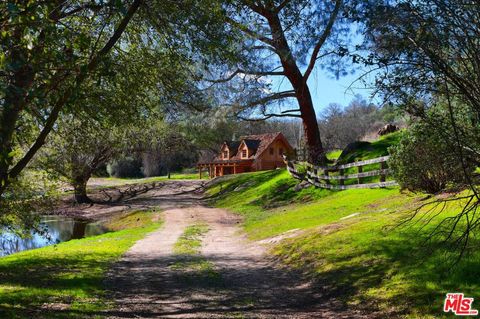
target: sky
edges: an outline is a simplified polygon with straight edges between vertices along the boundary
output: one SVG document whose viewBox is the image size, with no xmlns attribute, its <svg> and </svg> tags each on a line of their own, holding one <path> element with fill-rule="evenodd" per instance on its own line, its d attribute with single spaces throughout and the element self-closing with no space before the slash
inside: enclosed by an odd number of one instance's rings
<svg viewBox="0 0 480 319">
<path fill-rule="evenodd" d="M 308 82 L 317 116 L 321 114 L 322 110 L 331 103 L 336 103 L 346 107 L 354 98 L 358 93 L 367 101 L 375 103 L 379 103 L 379 99 L 371 96 L 374 90 L 365 86 L 371 86 L 373 82 L 373 76 L 365 77 L 366 84 L 362 84 L 360 81 L 356 81 L 360 75 L 364 74 L 364 71 L 360 70 L 346 76 L 343 76 L 337 79 L 327 71 L 317 67 L 311 75 Z M 273 91 L 287 90 L 291 89 L 287 79 L 282 77 L 272 78 Z"/>
<path fill-rule="evenodd" d="M 321 114 L 322 110 L 331 103 L 335 103 L 346 106 L 354 99 L 355 95 L 360 94 L 366 101 L 378 104 L 381 102 L 379 97 L 371 97 L 374 92 L 373 87 L 375 72 L 371 72 L 368 76 L 362 76 L 363 81 L 356 81 L 359 77 L 368 73 L 366 68 L 358 65 L 354 66 L 350 65 L 346 67 L 352 68 L 350 71 L 355 73 L 342 76 L 337 79 L 332 73 L 321 68 L 319 60 L 309 78 L 308 83 L 317 115 Z M 288 90 L 292 89 L 287 79 L 283 77 L 270 77 L 273 85 L 273 91 Z M 352 30 L 352 36 L 350 46 L 352 47 L 363 42 L 361 35 L 357 34 L 355 26 Z M 303 74 L 305 71 L 305 65 L 300 67 Z"/>
</svg>

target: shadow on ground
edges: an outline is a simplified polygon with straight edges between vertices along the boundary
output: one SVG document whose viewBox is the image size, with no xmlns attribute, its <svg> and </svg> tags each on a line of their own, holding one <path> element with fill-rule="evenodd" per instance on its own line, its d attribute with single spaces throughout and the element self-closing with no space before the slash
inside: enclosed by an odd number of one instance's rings
<svg viewBox="0 0 480 319">
<path fill-rule="evenodd" d="M 130 261 L 121 262 L 114 270 L 114 279 L 106 283 L 120 306 L 119 311 L 110 312 L 109 315 L 114 318 L 130 318 L 134 317 L 153 318 L 213 318 L 217 317 L 226 318 L 322 318 L 356 318 L 365 317 L 360 313 L 346 312 L 343 304 L 330 296 L 326 299 L 321 291 L 315 291 L 309 284 L 303 284 L 299 274 L 265 264 L 259 265 L 258 262 L 221 255 L 209 255 L 201 262 L 215 264 L 221 267 L 213 270 L 208 267 L 191 270 L 185 269 L 181 264 L 197 263 L 202 257 L 179 258 L 179 255 L 161 258 L 144 259 L 140 262 Z M 236 265 L 250 264 L 254 266 L 248 267 L 221 268 L 222 265 Z M 367 318 L 374 318 L 371 312 Z"/>
</svg>

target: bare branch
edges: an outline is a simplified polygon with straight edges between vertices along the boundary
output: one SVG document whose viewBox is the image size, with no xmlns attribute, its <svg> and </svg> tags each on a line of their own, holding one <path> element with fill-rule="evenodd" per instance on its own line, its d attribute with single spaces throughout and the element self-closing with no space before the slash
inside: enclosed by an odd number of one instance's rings
<svg viewBox="0 0 480 319">
<path fill-rule="evenodd" d="M 207 82 L 216 83 L 223 83 L 231 81 L 236 75 L 241 74 L 251 75 L 262 76 L 283 76 L 286 74 L 282 71 L 259 71 L 247 70 L 237 69 L 227 77 L 225 78 L 215 80 L 211 79 L 206 79 Z"/>
<path fill-rule="evenodd" d="M 246 121 L 250 121 L 254 122 L 263 121 L 267 120 L 273 117 L 292 117 L 301 118 L 301 116 L 300 115 L 292 114 L 281 114 L 269 113 L 265 113 L 263 118 L 250 118 L 241 116 L 238 114 L 236 114 L 236 117 L 242 120 Z"/>
<path fill-rule="evenodd" d="M 253 38 L 260 41 L 265 43 L 273 47 L 274 47 L 274 43 L 273 40 L 254 31 L 248 28 L 248 27 L 229 17 L 226 18 L 226 19 L 228 23 L 237 28 L 252 38 Z"/>
<path fill-rule="evenodd" d="M 341 7 L 344 1 L 340 0 L 336 0 L 335 7 L 333 11 L 330 16 L 329 20 L 326 27 L 315 46 L 308 66 L 305 72 L 304 77 L 304 82 L 307 82 L 308 78 L 313 70 L 320 50 L 325 43 L 331 33 L 334 24 L 336 20 Z"/>
<path fill-rule="evenodd" d="M 280 13 L 280 11 L 291 1 L 289 0 L 285 0 L 277 6 L 277 9 L 276 7 L 274 11 L 276 14 Z"/>
<path fill-rule="evenodd" d="M 285 110 L 281 112 L 282 114 L 294 112 L 299 112 L 302 110 L 298 109 L 293 109 L 289 110 Z"/>
</svg>

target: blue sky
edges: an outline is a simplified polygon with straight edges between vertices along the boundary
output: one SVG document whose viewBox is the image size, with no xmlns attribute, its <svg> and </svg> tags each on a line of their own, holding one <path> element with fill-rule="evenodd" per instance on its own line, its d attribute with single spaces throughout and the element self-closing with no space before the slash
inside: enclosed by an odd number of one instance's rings
<svg viewBox="0 0 480 319">
<path fill-rule="evenodd" d="M 376 103 L 380 102 L 378 98 L 371 98 L 373 91 L 370 87 L 373 82 L 373 76 L 365 77 L 366 85 L 359 81 L 355 82 L 355 80 L 366 70 L 358 70 L 353 74 L 341 77 L 337 79 L 327 71 L 317 67 L 311 75 L 308 81 L 317 115 L 321 114 L 322 110 L 331 103 L 337 103 L 345 106 L 349 104 L 356 94 L 361 94 L 365 100 Z M 287 79 L 276 78 L 278 79 L 273 79 L 273 91 L 288 90 L 290 86 Z"/>
</svg>

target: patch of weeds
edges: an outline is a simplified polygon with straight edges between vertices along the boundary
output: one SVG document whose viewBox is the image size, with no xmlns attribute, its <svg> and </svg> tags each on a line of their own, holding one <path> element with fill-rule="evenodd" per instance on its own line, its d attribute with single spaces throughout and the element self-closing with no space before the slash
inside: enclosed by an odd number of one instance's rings
<svg viewBox="0 0 480 319">
<path fill-rule="evenodd" d="M 189 255 L 198 254 L 201 247 L 201 240 L 204 234 L 208 232 L 208 226 L 204 224 L 198 224 L 196 225 L 192 225 L 186 228 L 186 229 L 182 235 L 177 241 L 174 246 L 174 252 L 179 255 Z"/>
<path fill-rule="evenodd" d="M 150 224 L 155 221 L 159 220 L 158 212 L 152 211 L 137 211 L 133 212 L 130 212 L 117 217 L 115 217 L 108 221 L 103 224 L 103 225 L 110 230 L 115 231 L 132 228 L 144 227 Z"/>
<path fill-rule="evenodd" d="M 202 242 L 202 238 L 209 230 L 207 225 L 203 224 L 199 224 L 195 225 L 192 225 L 187 228 L 174 245 L 174 252 L 179 256 L 179 260 L 169 267 L 178 272 L 179 281 L 180 280 L 190 285 L 209 286 L 217 286 L 222 283 L 220 274 L 214 269 L 214 264 L 200 255 L 200 250 Z"/>
</svg>

